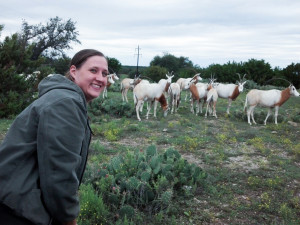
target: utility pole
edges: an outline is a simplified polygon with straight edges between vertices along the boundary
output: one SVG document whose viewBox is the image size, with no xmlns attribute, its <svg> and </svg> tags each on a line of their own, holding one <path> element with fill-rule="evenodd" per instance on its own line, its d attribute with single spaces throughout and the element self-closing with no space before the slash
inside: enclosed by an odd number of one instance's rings
<svg viewBox="0 0 300 225">
<path fill-rule="evenodd" d="M 137 47 L 138 53 L 136 54 L 137 56 L 137 65 L 136 72 L 137 76 L 136 74 L 137 77 L 139 75 L 138 68 L 139 60 L 140 52 L 139 54 L 140 49 L 138 44 L 138 49 Z"/>
</svg>

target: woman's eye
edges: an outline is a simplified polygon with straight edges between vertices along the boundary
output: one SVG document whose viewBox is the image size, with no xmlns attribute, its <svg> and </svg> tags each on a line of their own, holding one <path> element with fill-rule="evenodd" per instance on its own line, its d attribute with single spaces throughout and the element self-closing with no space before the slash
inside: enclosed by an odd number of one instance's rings
<svg viewBox="0 0 300 225">
<path fill-rule="evenodd" d="M 108 76 L 108 73 L 104 72 L 102 74 L 103 78 L 104 77 Z"/>
<path fill-rule="evenodd" d="M 98 70 L 94 69 L 89 70 L 93 73 L 97 73 L 97 71 Z"/>
</svg>

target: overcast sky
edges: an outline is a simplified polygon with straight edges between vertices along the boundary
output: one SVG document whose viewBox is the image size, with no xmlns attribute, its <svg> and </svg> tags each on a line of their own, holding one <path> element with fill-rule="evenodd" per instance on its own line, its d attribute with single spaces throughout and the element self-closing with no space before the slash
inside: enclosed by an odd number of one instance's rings
<svg viewBox="0 0 300 225">
<path fill-rule="evenodd" d="M 150 62 L 156 55 L 163 56 L 164 52 L 178 57 L 182 56 L 187 57 L 194 63 L 204 68 L 212 64 L 224 64 L 230 61 L 245 62 L 253 58 L 259 60 L 263 59 L 273 67 L 284 68 L 292 63 L 300 63 L 300 0 L 294 0 L 163 0 L 87 0 L 83 1 L 71 0 L 0 0 L 0 23 L 5 26 L 1 34 L 1 39 L 21 30 L 21 26 L 23 19 L 31 25 L 44 24 L 51 18 L 58 16 L 65 21 L 69 19 L 76 23 L 76 27 L 79 33 L 79 39 L 82 44 L 73 44 L 73 49 L 67 52 L 70 57 L 79 50 L 86 48 L 94 48 L 101 51 L 107 56 L 116 58 L 124 65 L 137 65 L 137 47 L 140 46 L 140 55 L 139 65 L 148 67 Z"/>
</svg>

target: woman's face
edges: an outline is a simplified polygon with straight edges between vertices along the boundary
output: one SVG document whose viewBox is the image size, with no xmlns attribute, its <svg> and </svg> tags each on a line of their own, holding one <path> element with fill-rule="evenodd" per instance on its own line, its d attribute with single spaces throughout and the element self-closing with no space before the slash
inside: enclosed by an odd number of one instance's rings
<svg viewBox="0 0 300 225">
<path fill-rule="evenodd" d="M 74 82 L 81 88 L 85 95 L 87 102 L 91 101 L 93 99 L 98 97 L 104 89 L 104 88 L 107 84 L 108 66 L 107 60 L 104 57 L 100 56 L 92 56 L 86 60 L 82 66 L 78 69 L 73 64 L 70 68 L 70 73 L 73 78 L 74 78 Z"/>
</svg>

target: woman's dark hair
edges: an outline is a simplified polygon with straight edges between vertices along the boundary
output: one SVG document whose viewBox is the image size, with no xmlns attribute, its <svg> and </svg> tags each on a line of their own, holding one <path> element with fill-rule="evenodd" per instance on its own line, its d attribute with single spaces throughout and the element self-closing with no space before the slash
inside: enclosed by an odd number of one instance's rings
<svg viewBox="0 0 300 225">
<path fill-rule="evenodd" d="M 92 49 L 83 49 L 75 54 L 72 59 L 69 66 L 70 68 L 73 65 L 78 69 L 82 66 L 87 59 L 93 56 L 98 56 L 105 57 L 103 53 L 99 51 Z M 70 75 L 69 71 L 68 71 L 65 76 L 69 79 L 73 81 L 74 80 L 72 76 Z"/>
</svg>

